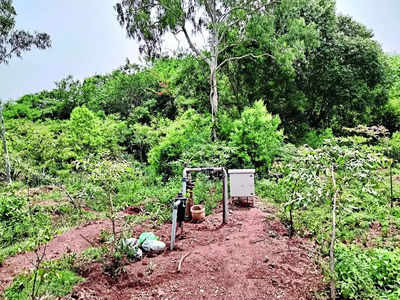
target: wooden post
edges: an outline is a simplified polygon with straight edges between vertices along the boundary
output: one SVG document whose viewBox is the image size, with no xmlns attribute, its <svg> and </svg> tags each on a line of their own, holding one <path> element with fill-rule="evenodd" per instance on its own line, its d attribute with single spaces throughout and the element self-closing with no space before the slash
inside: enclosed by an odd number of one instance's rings
<svg viewBox="0 0 400 300">
<path fill-rule="evenodd" d="M 394 201 L 393 192 L 393 188 L 392 173 L 392 166 L 393 160 L 391 160 L 390 163 L 390 204 L 392 208 L 393 206 L 393 199 Z"/>
</svg>

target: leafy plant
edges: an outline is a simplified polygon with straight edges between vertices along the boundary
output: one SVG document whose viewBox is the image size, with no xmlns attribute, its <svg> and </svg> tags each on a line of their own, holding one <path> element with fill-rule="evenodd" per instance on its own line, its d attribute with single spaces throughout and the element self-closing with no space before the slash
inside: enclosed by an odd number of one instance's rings
<svg viewBox="0 0 400 300">
<path fill-rule="evenodd" d="M 74 285 L 85 280 L 73 271 L 75 260 L 75 255 L 70 255 L 58 260 L 45 262 L 38 269 L 33 272 L 18 275 L 13 281 L 12 285 L 4 291 L 4 296 L 6 300 L 24 300 L 41 299 L 44 297 L 62 297 L 68 294 L 72 289 Z M 35 277 L 37 286 L 34 297 L 32 297 L 32 290 L 35 284 Z"/>
<path fill-rule="evenodd" d="M 156 172 L 166 177 L 180 174 L 185 166 L 182 162 L 179 163 L 183 153 L 187 152 L 191 152 L 200 144 L 208 144 L 212 141 L 210 136 L 211 124 L 210 119 L 208 116 L 196 114 L 194 110 L 189 110 L 183 114 L 183 115 L 170 125 L 164 138 L 160 140 L 160 143 L 152 148 L 149 153 L 149 163 Z"/>
<path fill-rule="evenodd" d="M 254 167 L 258 169 L 260 173 L 265 173 L 272 163 L 274 158 L 278 153 L 283 141 L 283 132 L 279 130 L 280 120 L 278 116 L 274 117 L 268 113 L 266 108 L 262 101 L 256 101 L 253 107 L 246 108 L 241 115 L 241 118 L 234 122 L 232 131 L 230 135 L 230 139 L 229 146 L 236 148 L 233 165 L 243 168 L 249 168 Z"/>
<path fill-rule="evenodd" d="M 399 131 L 395 133 L 394 133 L 392 138 L 390 141 L 390 145 L 392 149 L 392 153 L 393 158 L 399 161 L 400 161 L 400 131 Z"/>
<path fill-rule="evenodd" d="M 343 244 L 337 246 L 336 251 L 337 255 L 336 272 L 338 280 L 338 289 L 340 296 L 346 299 L 398 299 L 400 295 L 400 274 L 398 271 L 400 267 L 400 252 L 397 250 L 392 251 L 384 249 L 362 249 L 357 246 L 347 246 Z"/>
</svg>

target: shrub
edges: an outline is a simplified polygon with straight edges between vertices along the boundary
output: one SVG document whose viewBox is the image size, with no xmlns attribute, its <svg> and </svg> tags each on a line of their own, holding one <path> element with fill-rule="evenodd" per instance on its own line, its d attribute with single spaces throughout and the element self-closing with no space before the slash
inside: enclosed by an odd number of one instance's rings
<svg viewBox="0 0 400 300">
<path fill-rule="evenodd" d="M 337 246 L 336 250 L 337 256 L 337 262 L 335 267 L 338 283 L 337 287 L 340 295 L 345 299 L 399 299 L 400 295 L 400 263 L 400 252 L 397 250 L 392 251 L 383 249 L 373 249 L 365 250 L 355 246 L 346 246 L 342 244 Z"/>
<path fill-rule="evenodd" d="M 400 160 L 400 131 L 396 131 L 398 132 L 394 133 L 392 138 L 390 142 L 390 143 L 392 150 L 392 155 L 394 159 L 399 160 Z"/>
<path fill-rule="evenodd" d="M 105 153 L 109 153 L 113 155 L 117 154 L 122 149 L 120 145 L 123 141 L 125 127 L 125 123 L 121 122 L 117 122 L 109 118 L 102 120 L 94 113 L 84 106 L 75 108 L 72 112 L 70 119 L 58 142 L 58 148 L 62 150 L 57 154 L 57 159 L 61 164 L 63 169 L 72 167 L 71 162 L 82 160 L 90 155 L 97 156 Z"/>
<path fill-rule="evenodd" d="M 198 145 L 211 143 L 211 120 L 207 115 L 196 114 L 194 110 L 188 110 L 168 127 L 166 136 L 161 139 L 160 143 L 151 149 L 149 153 L 149 163 L 156 172 L 165 176 L 172 176 L 180 173 L 184 167 L 184 163 L 181 159 L 184 152 L 193 152 Z"/>
<path fill-rule="evenodd" d="M 51 226 L 50 216 L 45 213 L 43 208 L 39 206 L 29 208 L 27 200 L 21 197 L 7 195 L 4 193 L 0 195 L 0 232 L 2 233 L 0 236 L 0 248 L 2 249 L 8 247 L 14 243 L 22 240 L 36 237 L 39 232 L 44 228 Z"/>
<path fill-rule="evenodd" d="M 71 254 L 70 256 L 66 256 L 58 260 L 49 261 L 45 262 L 37 271 L 37 276 L 35 296 L 32 297 L 34 280 L 34 271 L 21 274 L 14 278 L 11 286 L 6 289 L 3 295 L 6 299 L 11 300 L 46 299 L 59 299 L 68 294 L 76 284 L 77 284 L 85 280 L 74 272 L 75 256 Z"/>
<path fill-rule="evenodd" d="M 280 120 L 278 116 L 273 117 L 267 110 L 262 101 L 256 101 L 253 106 L 244 110 L 240 119 L 235 121 L 233 125 L 233 130 L 230 136 L 231 141 L 229 145 L 236 148 L 237 151 L 234 164 L 238 167 L 242 168 L 247 167 L 254 167 L 263 173 L 270 167 L 274 158 L 278 153 L 283 141 L 283 132 L 279 130 Z"/>
<path fill-rule="evenodd" d="M 324 141 L 333 137 L 332 129 L 328 128 L 324 130 L 312 130 L 308 131 L 304 137 L 300 140 L 300 144 L 306 144 L 311 147 L 313 148 L 317 148 L 323 145 Z"/>
</svg>

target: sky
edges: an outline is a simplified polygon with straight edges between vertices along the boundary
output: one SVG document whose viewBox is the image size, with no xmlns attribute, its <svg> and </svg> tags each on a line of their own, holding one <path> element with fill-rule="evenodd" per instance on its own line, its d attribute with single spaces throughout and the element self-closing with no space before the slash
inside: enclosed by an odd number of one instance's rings
<svg viewBox="0 0 400 300">
<path fill-rule="evenodd" d="M 33 50 L 23 55 L 23 59 L 13 58 L 8 65 L 0 65 L 0 97 L 4 100 L 15 99 L 29 93 L 33 93 L 54 88 L 56 82 L 70 75 L 77 79 L 83 79 L 92 75 L 108 73 L 124 64 L 127 57 L 132 62 L 139 62 L 138 45 L 136 41 L 127 38 L 125 33 L 118 23 L 113 6 L 118 0 L 13 0 L 17 13 L 17 28 L 34 31 L 49 33 L 52 39 L 52 48 L 44 50 Z M 342 14 L 350 15 L 374 31 L 376 40 L 381 44 L 385 52 L 392 53 L 400 53 L 400 40 L 397 35 L 400 30 L 400 22 L 397 17 L 400 10 L 400 0 L 337 0 L 337 11 Z"/>
</svg>

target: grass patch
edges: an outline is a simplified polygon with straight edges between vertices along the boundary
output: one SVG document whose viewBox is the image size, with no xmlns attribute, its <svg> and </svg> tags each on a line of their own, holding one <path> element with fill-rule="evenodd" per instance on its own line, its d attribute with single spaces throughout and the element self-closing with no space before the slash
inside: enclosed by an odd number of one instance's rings
<svg viewBox="0 0 400 300">
<path fill-rule="evenodd" d="M 55 261 L 44 262 L 41 268 L 37 270 L 36 290 L 33 292 L 33 290 L 35 271 L 17 276 L 13 281 L 12 285 L 4 292 L 3 297 L 8 300 L 19 300 L 32 299 L 32 295 L 34 292 L 35 299 L 39 299 L 44 296 L 51 297 L 63 297 L 69 293 L 75 285 L 83 281 L 84 279 L 74 272 L 75 255 L 71 255 Z"/>
</svg>

